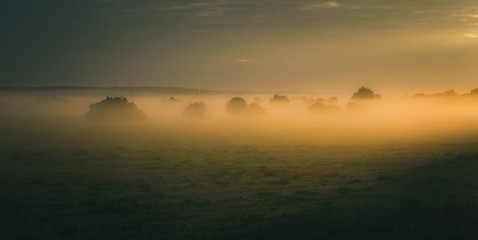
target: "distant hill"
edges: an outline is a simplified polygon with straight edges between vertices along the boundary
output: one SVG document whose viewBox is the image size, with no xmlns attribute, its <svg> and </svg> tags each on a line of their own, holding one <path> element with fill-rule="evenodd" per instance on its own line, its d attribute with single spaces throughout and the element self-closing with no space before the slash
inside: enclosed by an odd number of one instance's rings
<svg viewBox="0 0 478 240">
<path fill-rule="evenodd" d="M 220 92 L 209 90 L 174 87 L 87 87 L 65 86 L 46 86 L 44 87 L 0 87 L 0 92 L 3 94 L 14 93 L 16 94 L 21 93 L 30 94 L 28 93 L 55 95 L 76 95 L 97 96 L 99 95 L 104 96 L 108 95 L 135 96 L 162 95 L 192 95 L 215 94 Z"/>
</svg>

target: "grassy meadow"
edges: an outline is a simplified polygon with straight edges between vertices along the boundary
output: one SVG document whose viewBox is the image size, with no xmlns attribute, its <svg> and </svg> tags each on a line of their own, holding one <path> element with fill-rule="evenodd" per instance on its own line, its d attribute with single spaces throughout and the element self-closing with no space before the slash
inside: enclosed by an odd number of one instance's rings
<svg viewBox="0 0 478 240">
<path fill-rule="evenodd" d="M 269 103 L 271 95 L 243 96 L 250 102 L 256 102 L 268 110 L 263 116 L 236 116 L 226 112 L 226 103 L 233 95 L 200 95 L 176 96 L 174 101 L 167 96 L 139 97 L 129 98 L 148 116 L 144 121 L 122 122 L 86 121 L 84 117 L 89 105 L 103 98 L 88 96 L 65 96 L 59 99 L 38 99 L 36 95 L 10 95 L 0 98 L 0 227 L 0 239 L 477 239 L 478 233 L 478 99 L 425 100 L 405 99 L 366 103 L 367 111 L 344 111 L 348 99 L 340 98 L 337 104 L 342 110 L 337 113 L 312 114 L 307 110 L 310 103 L 305 98 L 288 96 L 292 101 L 286 106 Z M 201 118 L 187 118 L 182 114 L 187 103 L 203 101 L 209 111 Z"/>
</svg>

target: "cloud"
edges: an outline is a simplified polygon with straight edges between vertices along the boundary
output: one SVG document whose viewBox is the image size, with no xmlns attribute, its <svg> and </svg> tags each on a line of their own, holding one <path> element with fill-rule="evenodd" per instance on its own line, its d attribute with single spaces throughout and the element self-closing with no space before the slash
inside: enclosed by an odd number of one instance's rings
<svg viewBox="0 0 478 240">
<path fill-rule="evenodd" d="M 162 9 L 169 10 L 178 10 L 189 9 L 192 7 L 188 6 L 171 6 L 173 7 L 164 8 Z"/>
<path fill-rule="evenodd" d="M 469 33 L 468 34 L 464 34 L 465 37 L 470 38 L 478 38 L 478 35 L 477 34 L 473 34 Z"/>
<path fill-rule="evenodd" d="M 196 8 L 205 7 L 211 6 L 211 3 L 193 3 L 191 4 L 190 4 L 174 6 L 165 7 L 157 8 L 157 10 L 183 10 Z"/>
<path fill-rule="evenodd" d="M 242 58 L 238 58 L 234 60 L 237 62 L 247 62 L 250 60 Z"/>
<path fill-rule="evenodd" d="M 332 1 L 328 2 L 324 2 L 310 5 L 299 8 L 301 10 L 311 10 L 321 8 L 336 8 L 340 7 L 340 4 L 336 2 Z"/>
<path fill-rule="evenodd" d="M 199 17 L 206 17 L 210 16 L 210 13 L 204 12 L 200 12 L 202 13 L 198 13 L 194 14 L 194 16 Z"/>
<path fill-rule="evenodd" d="M 463 16 L 463 17 L 478 18 L 478 14 L 465 14 L 461 16 Z"/>
<path fill-rule="evenodd" d="M 451 16 L 457 17 L 468 18 L 478 18 L 478 14 L 451 14 Z"/>
</svg>

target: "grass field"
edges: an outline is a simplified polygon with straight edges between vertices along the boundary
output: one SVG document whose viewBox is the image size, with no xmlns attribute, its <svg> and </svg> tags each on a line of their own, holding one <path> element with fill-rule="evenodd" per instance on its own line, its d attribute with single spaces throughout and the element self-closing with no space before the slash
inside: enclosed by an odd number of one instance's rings
<svg viewBox="0 0 478 240">
<path fill-rule="evenodd" d="M 81 102 L 77 111 L 63 115 L 53 110 L 47 117 L 34 114 L 3 113 L 0 128 L 0 239 L 476 239 L 478 235 L 478 130 L 475 119 L 463 121 L 422 121 L 401 129 L 396 121 L 388 120 L 386 126 L 327 125 L 320 117 L 302 124 L 292 120 L 246 119 L 225 121 L 174 119 L 165 120 L 151 119 L 144 122 L 126 123 L 85 122 L 81 116 L 88 106 Z M 310 121 L 324 125 L 309 129 Z"/>
</svg>

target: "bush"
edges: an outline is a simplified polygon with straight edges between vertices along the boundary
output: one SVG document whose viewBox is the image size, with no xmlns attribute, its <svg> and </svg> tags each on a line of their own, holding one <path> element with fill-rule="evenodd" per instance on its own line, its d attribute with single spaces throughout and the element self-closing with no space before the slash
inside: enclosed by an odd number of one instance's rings
<svg viewBox="0 0 478 240">
<path fill-rule="evenodd" d="M 279 95 L 275 94 L 271 99 L 270 102 L 273 103 L 278 103 L 282 104 L 289 103 L 289 100 L 287 96 L 283 95 Z"/>
<path fill-rule="evenodd" d="M 376 99 L 380 99 L 382 96 L 378 94 L 375 94 L 374 91 L 369 88 L 364 87 L 360 87 L 358 91 L 353 94 L 352 99 L 355 100 L 361 100 Z"/>
<path fill-rule="evenodd" d="M 141 120 L 145 118 L 145 116 L 141 110 L 132 102 L 128 102 L 127 97 L 106 97 L 105 99 L 99 102 L 89 105 L 89 111 L 85 115 L 86 120 L 98 121 L 132 121 Z"/>
<path fill-rule="evenodd" d="M 197 118 L 199 117 L 203 117 L 204 115 L 207 111 L 205 104 L 201 102 L 194 102 L 196 103 L 191 103 L 185 108 L 184 113 L 186 116 L 191 117 Z"/>
<path fill-rule="evenodd" d="M 247 103 L 243 98 L 239 97 L 235 97 L 231 99 L 230 99 L 226 107 L 228 112 L 233 113 L 244 113 L 247 111 L 248 107 Z"/>
<path fill-rule="evenodd" d="M 338 112 L 341 110 L 338 106 L 332 105 L 327 105 L 321 102 L 316 102 L 309 107 L 309 112 L 314 113 L 331 113 Z"/>
<path fill-rule="evenodd" d="M 456 91 L 452 89 L 453 90 L 448 90 L 444 92 L 440 93 L 428 94 L 422 93 L 418 93 L 413 96 L 414 97 L 418 98 L 431 97 L 435 98 L 448 97 L 456 97 L 460 96 Z M 470 94 L 473 94 L 473 90 L 472 90 Z M 478 95 L 478 91 L 477 89 L 477 93 Z"/>
<path fill-rule="evenodd" d="M 230 113 L 237 114 L 245 114 L 254 115 L 263 114 L 267 111 L 266 110 L 265 108 L 256 103 L 247 104 L 247 101 L 242 98 L 238 97 L 233 97 L 228 103 L 226 107 L 228 112 Z"/>
<path fill-rule="evenodd" d="M 455 90 L 451 89 L 453 90 L 448 90 L 442 93 L 443 96 L 456 96 L 458 95 Z"/>
</svg>

